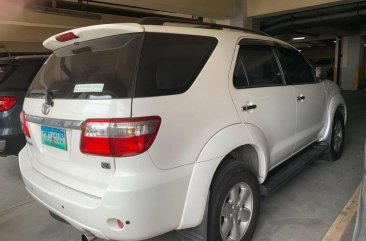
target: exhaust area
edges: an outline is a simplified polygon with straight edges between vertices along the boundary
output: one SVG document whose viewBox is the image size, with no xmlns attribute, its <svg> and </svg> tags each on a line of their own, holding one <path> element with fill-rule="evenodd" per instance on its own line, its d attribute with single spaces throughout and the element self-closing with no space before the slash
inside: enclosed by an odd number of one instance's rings
<svg viewBox="0 0 366 241">
<path fill-rule="evenodd" d="M 83 241 L 92 241 L 97 239 L 96 236 L 95 237 L 92 233 L 88 232 L 86 232 L 82 234 L 81 239 Z"/>
</svg>

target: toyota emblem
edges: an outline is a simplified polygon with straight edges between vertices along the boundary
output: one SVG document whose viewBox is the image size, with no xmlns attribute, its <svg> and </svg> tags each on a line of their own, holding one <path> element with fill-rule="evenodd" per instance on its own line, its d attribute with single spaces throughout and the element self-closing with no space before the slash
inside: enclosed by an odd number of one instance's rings
<svg viewBox="0 0 366 241">
<path fill-rule="evenodd" d="M 46 103 L 43 103 L 42 108 L 42 112 L 45 116 L 46 115 L 50 112 L 50 105 L 49 104 L 45 102 Z"/>
</svg>

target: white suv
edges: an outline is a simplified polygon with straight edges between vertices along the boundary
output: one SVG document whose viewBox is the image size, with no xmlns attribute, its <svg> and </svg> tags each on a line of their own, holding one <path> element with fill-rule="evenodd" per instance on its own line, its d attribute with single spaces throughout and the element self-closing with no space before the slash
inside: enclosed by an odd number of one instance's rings
<svg viewBox="0 0 366 241">
<path fill-rule="evenodd" d="M 19 154 L 20 168 L 27 190 L 57 218 L 65 221 L 84 233 L 83 239 L 139 240 L 157 236 L 173 230 L 181 230 L 203 225 L 209 241 L 251 240 L 259 213 L 259 195 L 273 189 L 299 170 L 295 165 L 285 165 L 286 172 L 281 172 L 281 163 L 308 162 L 326 151 L 330 160 L 340 158 L 343 147 L 346 106 L 337 85 L 330 81 L 317 81 L 310 65 L 297 50 L 286 43 L 263 34 L 237 30 L 211 24 L 202 24 L 186 26 L 159 25 L 156 21 L 151 23 L 111 24 L 79 28 L 48 38 L 43 45 L 54 52 L 36 76 L 28 92 L 21 117 L 23 130 L 27 138 L 27 145 Z M 265 181 L 272 173 L 282 176 L 266 186 Z"/>
</svg>

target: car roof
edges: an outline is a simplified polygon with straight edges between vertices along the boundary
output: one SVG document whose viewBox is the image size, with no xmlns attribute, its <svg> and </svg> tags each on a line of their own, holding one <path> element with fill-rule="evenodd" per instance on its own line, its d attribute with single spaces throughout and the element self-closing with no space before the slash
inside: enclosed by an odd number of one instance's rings
<svg viewBox="0 0 366 241">
<path fill-rule="evenodd" d="M 214 37 L 218 39 L 232 38 L 237 40 L 239 39 L 246 38 L 253 39 L 270 41 L 278 44 L 284 46 L 288 47 L 292 49 L 297 49 L 289 44 L 281 40 L 275 38 L 269 35 L 265 35 L 261 33 L 257 33 L 254 31 L 249 31 L 236 29 L 224 28 L 223 29 L 207 28 L 196 27 L 180 25 L 162 25 L 164 26 L 158 25 L 143 25 L 145 32 L 151 32 L 172 33 L 194 35 L 209 36 Z"/>
<path fill-rule="evenodd" d="M 16 56 L 4 57 L 0 58 L 0 64 L 12 64 L 18 63 L 37 62 L 43 62 L 50 56 L 48 55 L 24 55 L 22 56 Z"/>
<path fill-rule="evenodd" d="M 280 45 L 295 49 L 295 48 L 287 43 L 262 33 L 248 30 L 231 29 L 230 26 L 219 28 L 210 28 L 199 24 L 195 25 L 183 23 L 174 23 L 162 25 L 131 23 L 117 23 L 113 24 L 106 24 L 83 27 L 71 30 L 69 30 L 53 36 L 45 40 L 43 44 L 47 49 L 54 50 L 76 43 L 109 36 L 128 33 L 149 32 L 183 34 L 214 37 L 220 40 L 228 37 L 237 39 L 244 38 L 250 38 L 271 41 Z M 58 41 L 55 37 L 69 34 L 71 33 L 75 38 L 65 41 Z"/>
</svg>

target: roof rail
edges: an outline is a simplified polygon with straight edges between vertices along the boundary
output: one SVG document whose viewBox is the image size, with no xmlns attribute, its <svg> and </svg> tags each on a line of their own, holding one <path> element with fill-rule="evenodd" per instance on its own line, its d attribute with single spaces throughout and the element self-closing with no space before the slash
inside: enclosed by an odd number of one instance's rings
<svg viewBox="0 0 366 241">
<path fill-rule="evenodd" d="M 203 27 L 217 29 L 230 29 L 237 30 L 250 33 L 253 33 L 265 36 L 272 36 L 268 34 L 260 31 L 258 31 L 252 30 L 239 27 L 225 25 L 212 23 L 202 22 L 197 20 L 191 19 L 176 18 L 172 17 L 173 18 L 157 17 L 145 17 L 147 18 L 142 18 L 139 22 L 140 24 L 145 25 L 163 25 L 166 23 L 179 23 L 196 25 L 199 27 Z"/>
</svg>

